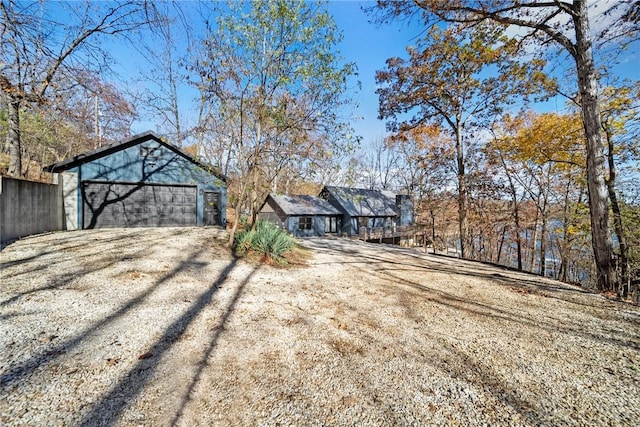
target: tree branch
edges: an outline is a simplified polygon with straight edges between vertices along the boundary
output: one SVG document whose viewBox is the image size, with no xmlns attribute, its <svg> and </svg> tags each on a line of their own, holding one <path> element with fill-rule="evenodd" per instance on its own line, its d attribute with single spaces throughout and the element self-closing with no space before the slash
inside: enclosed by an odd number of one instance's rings
<svg viewBox="0 0 640 427">
<path fill-rule="evenodd" d="M 576 47 L 569 38 L 545 23 L 547 19 L 543 20 L 542 23 L 503 15 L 503 14 L 513 12 L 523 8 L 536 9 L 542 9 L 551 7 L 560 8 L 565 12 L 570 14 L 573 19 L 575 14 L 568 3 L 558 1 L 546 2 L 524 3 L 516 2 L 511 6 L 494 10 L 493 11 L 482 8 L 467 6 L 461 3 L 455 3 L 451 6 L 441 5 L 438 9 L 431 3 L 426 3 L 423 1 L 415 0 L 417 6 L 424 10 L 433 14 L 444 22 L 470 24 L 486 20 L 492 20 L 504 24 L 530 28 L 544 33 L 569 51 L 571 55 L 575 57 L 577 53 Z M 465 18 L 458 14 L 463 12 L 471 17 Z M 569 7 L 570 11 L 564 9 Z M 558 14 L 557 10 L 554 15 Z"/>
</svg>

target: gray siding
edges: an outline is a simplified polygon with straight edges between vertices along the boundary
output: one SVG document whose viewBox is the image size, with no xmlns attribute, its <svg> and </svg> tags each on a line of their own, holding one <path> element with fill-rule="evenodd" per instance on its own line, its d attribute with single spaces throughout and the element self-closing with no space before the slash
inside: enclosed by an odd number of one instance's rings
<svg viewBox="0 0 640 427">
<path fill-rule="evenodd" d="M 392 227 L 396 225 L 408 225 L 413 224 L 413 208 L 410 196 L 404 195 L 394 195 L 389 192 L 339 187 L 325 186 L 321 191 L 319 197 L 323 198 L 343 213 L 341 233 L 348 235 L 357 235 L 362 227 L 372 228 L 377 227 Z"/>
<path fill-rule="evenodd" d="M 62 188 L 66 230 L 74 230 L 78 229 L 78 214 L 79 210 L 78 205 L 78 186 L 79 186 L 77 174 L 70 172 L 63 172 L 61 175 L 63 188 Z"/>
<path fill-rule="evenodd" d="M 289 233 L 297 237 L 319 237 L 325 235 L 325 216 L 316 216 L 312 217 L 312 228 L 303 230 L 299 229 L 300 218 L 304 218 L 301 216 L 292 216 L 288 218 L 287 223 Z"/>
<path fill-rule="evenodd" d="M 69 172 L 76 173 L 78 177 L 78 182 L 93 181 L 127 183 L 175 184 L 180 185 L 188 184 L 195 185 L 197 189 L 196 193 L 197 201 L 196 224 L 200 226 L 204 224 L 204 192 L 221 192 L 221 200 L 220 212 L 222 225 L 226 224 L 226 185 L 223 181 L 186 158 L 153 139 L 148 140 L 93 160 L 88 161 L 70 169 Z M 78 228 L 87 227 L 83 222 L 83 196 L 82 191 L 77 191 L 77 208 Z"/>
<path fill-rule="evenodd" d="M 0 243 L 4 244 L 15 239 L 33 234 L 60 230 L 64 229 L 64 215 L 60 190 L 62 186 L 4 177 L 0 177 Z"/>
<path fill-rule="evenodd" d="M 399 225 L 402 226 L 406 226 L 414 224 L 413 213 L 413 202 L 411 196 L 407 195 L 396 195 L 396 203 L 400 214 Z"/>
</svg>

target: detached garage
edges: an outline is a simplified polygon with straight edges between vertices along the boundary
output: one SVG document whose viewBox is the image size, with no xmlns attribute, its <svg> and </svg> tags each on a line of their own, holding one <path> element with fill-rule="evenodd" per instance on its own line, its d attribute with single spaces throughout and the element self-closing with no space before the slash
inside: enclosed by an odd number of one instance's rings
<svg viewBox="0 0 640 427">
<path fill-rule="evenodd" d="M 199 162 L 177 148 L 163 141 L 153 133 L 146 132 L 119 143 L 110 145 L 49 166 L 44 170 L 62 175 L 65 213 L 67 229 L 86 228 L 140 227 L 226 225 L 226 179 L 211 167 Z"/>
</svg>

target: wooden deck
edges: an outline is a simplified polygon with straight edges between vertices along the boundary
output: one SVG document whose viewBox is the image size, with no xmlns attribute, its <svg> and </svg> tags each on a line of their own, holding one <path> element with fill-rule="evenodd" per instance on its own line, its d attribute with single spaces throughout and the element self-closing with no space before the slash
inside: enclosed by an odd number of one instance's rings
<svg viewBox="0 0 640 427">
<path fill-rule="evenodd" d="M 360 240 L 384 243 L 390 243 L 399 244 L 405 246 L 422 246 L 429 241 L 429 227 L 421 225 L 412 225 L 410 226 L 382 227 L 365 228 L 361 227 L 358 235 L 352 237 Z"/>
</svg>

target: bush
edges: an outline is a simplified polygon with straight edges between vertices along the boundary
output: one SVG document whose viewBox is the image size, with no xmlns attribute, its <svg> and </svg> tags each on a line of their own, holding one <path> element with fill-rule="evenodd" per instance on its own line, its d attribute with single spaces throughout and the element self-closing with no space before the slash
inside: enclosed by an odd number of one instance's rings
<svg viewBox="0 0 640 427">
<path fill-rule="evenodd" d="M 237 255 L 243 256 L 249 253 L 254 253 L 259 255 L 268 260 L 272 260 L 279 264 L 285 264 L 286 260 L 285 255 L 296 247 L 296 241 L 284 231 L 268 221 L 259 220 L 254 228 L 249 230 L 243 230 L 237 234 L 234 243 L 234 249 Z"/>
</svg>

